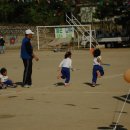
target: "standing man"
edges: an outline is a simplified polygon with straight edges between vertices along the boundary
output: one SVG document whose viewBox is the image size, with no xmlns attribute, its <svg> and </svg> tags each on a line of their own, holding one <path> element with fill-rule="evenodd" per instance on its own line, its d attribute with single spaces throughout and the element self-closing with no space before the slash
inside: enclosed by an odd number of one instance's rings
<svg viewBox="0 0 130 130">
<path fill-rule="evenodd" d="M 31 39 L 34 33 L 35 32 L 33 32 L 29 29 L 25 31 L 25 36 L 22 41 L 21 50 L 21 57 L 23 61 L 24 67 L 23 82 L 23 87 L 27 87 L 27 88 L 31 87 L 32 83 L 32 77 L 31 79 L 32 73 L 32 62 L 33 58 L 37 61 L 40 59 L 34 54 L 32 45 L 31 44 Z"/>
<path fill-rule="evenodd" d="M 5 44 L 4 46 L 5 42 L 5 41 L 1 35 L 0 40 L 0 54 L 5 52 Z"/>
</svg>

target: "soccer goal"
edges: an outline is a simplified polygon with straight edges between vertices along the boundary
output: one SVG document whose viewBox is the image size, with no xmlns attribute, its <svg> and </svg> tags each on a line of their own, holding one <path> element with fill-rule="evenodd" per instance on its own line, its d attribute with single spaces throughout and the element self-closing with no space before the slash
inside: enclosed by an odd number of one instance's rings
<svg viewBox="0 0 130 130">
<path fill-rule="evenodd" d="M 79 48 L 83 46 L 89 45 L 90 49 L 92 47 L 94 47 L 93 42 L 94 42 L 93 31 L 91 28 L 91 25 L 58 25 L 56 26 L 38 26 L 36 27 L 37 31 L 37 38 L 38 50 L 44 49 L 57 48 L 62 48 L 62 46 L 67 47 L 74 46 L 72 47 Z"/>
</svg>

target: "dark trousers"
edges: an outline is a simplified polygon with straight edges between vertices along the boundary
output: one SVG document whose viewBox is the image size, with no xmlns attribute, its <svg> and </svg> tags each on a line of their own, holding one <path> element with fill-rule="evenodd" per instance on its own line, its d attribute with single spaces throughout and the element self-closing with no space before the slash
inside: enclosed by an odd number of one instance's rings
<svg viewBox="0 0 130 130">
<path fill-rule="evenodd" d="M 93 73 L 92 83 L 96 83 L 97 79 L 97 71 L 99 71 L 102 77 L 104 75 L 104 71 L 102 66 L 98 65 L 94 65 L 93 67 L 93 71 L 92 75 Z"/>
<path fill-rule="evenodd" d="M 32 73 L 32 59 L 23 59 L 24 68 L 23 81 L 23 85 L 31 85 L 32 83 L 32 77 L 31 79 Z"/>
<path fill-rule="evenodd" d="M 3 83 L 6 85 L 11 85 L 12 87 L 13 83 L 11 79 L 10 81 L 9 79 Z"/>
<path fill-rule="evenodd" d="M 68 68 L 62 67 L 61 74 L 62 72 L 62 74 L 61 78 L 64 79 L 65 79 L 65 83 L 69 83 L 70 79 L 70 69 Z"/>
</svg>

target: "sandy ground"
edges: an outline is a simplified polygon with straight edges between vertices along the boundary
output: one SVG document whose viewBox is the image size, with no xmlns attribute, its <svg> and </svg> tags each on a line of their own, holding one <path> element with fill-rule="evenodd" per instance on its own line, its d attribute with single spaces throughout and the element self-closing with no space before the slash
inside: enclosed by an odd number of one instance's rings
<svg viewBox="0 0 130 130">
<path fill-rule="evenodd" d="M 123 74 L 130 66 L 130 49 L 128 48 L 126 49 L 102 49 L 102 55 L 104 63 L 110 63 L 112 66 L 104 66 L 105 76 L 98 80 L 98 86 L 94 87 L 90 87 L 87 83 L 91 82 L 92 62 L 93 58 L 89 51 L 82 50 L 78 51 L 72 51 L 73 67 L 81 70 L 71 72 L 71 83 L 69 87 L 65 87 L 61 85 L 57 86 L 55 84 L 63 80 L 57 80 L 57 67 L 64 56 L 64 52 L 60 52 L 56 53 L 49 51 L 42 51 L 36 52 L 39 56 L 40 60 L 39 62 L 33 61 L 33 86 L 30 88 L 22 88 L 20 85 L 16 88 L 8 88 L 4 90 L 0 90 L 0 130 L 65 130 L 105 130 L 110 128 L 114 122 L 116 122 L 125 98 L 121 96 L 126 95 L 130 87 L 130 84 L 126 83 L 123 79 Z M 6 53 L 0 55 L 0 67 L 6 67 L 8 70 L 8 76 L 17 82 L 22 82 L 23 66 L 22 61 L 19 55 L 19 50 L 16 51 L 6 51 Z M 121 116 L 121 119 L 118 126 L 119 130 L 130 130 L 130 102 L 128 102 L 125 107 Z"/>
</svg>

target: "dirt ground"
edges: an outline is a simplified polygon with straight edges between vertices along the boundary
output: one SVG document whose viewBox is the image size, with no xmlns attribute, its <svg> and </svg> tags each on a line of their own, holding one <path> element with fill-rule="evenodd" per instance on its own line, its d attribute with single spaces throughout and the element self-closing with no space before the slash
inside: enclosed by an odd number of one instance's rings
<svg viewBox="0 0 130 130">
<path fill-rule="evenodd" d="M 125 48 L 121 49 L 102 49 L 102 56 L 104 63 L 108 63 L 112 66 L 104 66 L 105 74 L 101 79 L 98 79 L 98 85 L 94 87 L 89 86 L 92 76 L 92 64 L 93 58 L 89 51 L 83 50 L 73 50 L 72 53 L 73 67 L 79 69 L 71 73 L 71 83 L 69 87 L 65 87 L 61 84 L 62 80 L 57 80 L 57 68 L 60 62 L 64 56 L 64 52 L 40 51 L 36 52 L 40 59 L 39 63 L 35 61 L 33 63 L 33 86 L 30 88 L 22 88 L 20 85 L 16 88 L 9 88 L 0 90 L 0 130 L 66 130 L 103 130 L 109 129 L 114 126 L 115 121 L 116 122 L 119 115 L 126 96 L 130 87 L 130 84 L 126 83 L 123 78 L 123 74 L 126 70 L 130 68 L 130 48 Z M 8 49 L 5 54 L 0 54 L 0 67 L 6 67 L 8 70 L 8 76 L 12 79 L 17 82 L 21 82 L 23 73 L 23 64 L 20 58 L 19 50 L 12 51 Z M 121 115 L 121 117 L 118 126 L 118 130 L 130 130 L 130 96 Z M 58 86 L 54 85 L 59 82 Z"/>
</svg>

